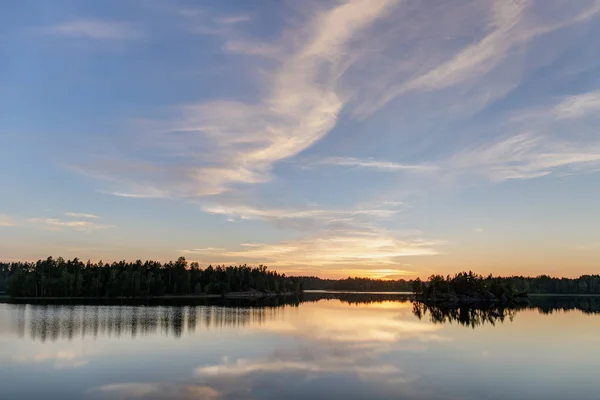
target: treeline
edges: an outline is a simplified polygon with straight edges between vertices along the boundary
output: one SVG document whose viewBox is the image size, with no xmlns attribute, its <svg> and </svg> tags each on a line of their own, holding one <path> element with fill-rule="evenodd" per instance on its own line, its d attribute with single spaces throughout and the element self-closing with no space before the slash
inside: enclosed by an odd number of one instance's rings
<svg viewBox="0 0 600 400">
<path fill-rule="evenodd" d="M 299 278 L 303 283 L 305 290 L 329 290 L 352 291 L 394 292 L 410 292 L 412 289 L 412 281 L 402 280 L 389 280 L 373 279 L 356 277 L 337 280 L 333 279 L 323 279 L 313 276 L 300 276 Z"/>
<path fill-rule="evenodd" d="M 530 277 L 516 276 L 507 278 L 516 290 L 529 293 L 544 294 L 600 294 L 600 275 L 583 275 L 578 278 L 573 279 L 567 278 L 557 278 L 546 275 L 542 275 L 534 278 Z"/>
<path fill-rule="evenodd" d="M 264 266 L 253 268 L 245 265 L 239 266 L 209 266 L 203 270 L 195 261 L 189 264 L 183 256 L 176 261 L 165 263 L 138 260 L 134 262 L 121 261 L 112 263 L 90 262 L 85 263 L 76 258 L 72 260 L 56 259 L 50 257 L 45 260 L 29 262 L 0 263 L 0 279 L 9 295 L 15 297 L 144 297 L 178 295 L 225 294 L 231 292 L 254 291 L 276 293 L 302 291 L 302 283 L 299 279 L 287 277 L 274 271 L 270 271 Z"/>
<path fill-rule="evenodd" d="M 600 275 L 584 275 L 578 278 L 556 278 L 545 275 L 534 277 L 513 276 L 509 277 L 493 277 L 496 284 L 504 285 L 517 292 L 533 294 L 600 294 Z M 339 280 L 318 278 L 313 276 L 302 276 L 298 278 L 303 282 L 305 290 L 332 290 L 355 291 L 408 292 L 413 291 L 415 282 L 421 280 L 377 280 L 365 278 L 348 278 Z M 449 276 L 443 277 L 439 275 L 433 275 L 438 279 L 448 280 L 453 278 Z"/>
</svg>

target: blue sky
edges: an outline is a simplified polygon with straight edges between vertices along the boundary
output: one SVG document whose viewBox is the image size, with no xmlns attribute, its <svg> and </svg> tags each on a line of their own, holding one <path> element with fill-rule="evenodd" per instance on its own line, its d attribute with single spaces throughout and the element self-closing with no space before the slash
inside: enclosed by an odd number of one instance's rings
<svg viewBox="0 0 600 400">
<path fill-rule="evenodd" d="M 422 2 L 414 0 L 293 1 L 119 1 L 85 2 L 7 1 L 0 16 L 0 183 L 0 256 L 4 259 L 39 259 L 49 255 L 90 259 L 173 259 L 181 255 L 203 263 L 263 263 L 284 272 L 333 276 L 362 275 L 382 277 L 417 276 L 471 269 L 484 273 L 574 275 L 597 272 L 600 253 L 600 184 L 600 1 L 463 0 Z"/>
</svg>

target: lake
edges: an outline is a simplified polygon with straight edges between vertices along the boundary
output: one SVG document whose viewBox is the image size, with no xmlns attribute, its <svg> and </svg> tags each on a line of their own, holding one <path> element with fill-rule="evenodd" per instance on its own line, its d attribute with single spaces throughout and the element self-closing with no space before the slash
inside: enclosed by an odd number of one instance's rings
<svg viewBox="0 0 600 400">
<path fill-rule="evenodd" d="M 301 299 L 273 299 L 262 301 L 199 302 L 182 306 L 176 302 L 140 304 L 0 304 L 0 399 L 380 399 L 598 399 L 600 395 L 600 297 L 533 297 L 531 306 L 518 309 L 437 309 L 415 304 L 401 295 L 309 293 Z"/>
</svg>

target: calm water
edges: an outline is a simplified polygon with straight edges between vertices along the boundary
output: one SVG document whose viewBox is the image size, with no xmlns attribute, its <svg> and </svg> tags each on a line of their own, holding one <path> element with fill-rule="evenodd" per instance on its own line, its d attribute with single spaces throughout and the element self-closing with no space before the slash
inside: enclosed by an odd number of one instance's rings
<svg viewBox="0 0 600 400">
<path fill-rule="evenodd" d="M 323 295 L 313 294 L 309 301 L 286 304 L 242 304 L 181 306 L 173 305 L 62 305 L 0 304 L 0 398 L 8 399 L 338 399 L 600 399 L 600 298 L 536 298 L 533 307 L 519 310 L 458 310 L 451 312 L 420 307 L 388 296 L 328 295 L 337 298 L 319 299 Z"/>
</svg>

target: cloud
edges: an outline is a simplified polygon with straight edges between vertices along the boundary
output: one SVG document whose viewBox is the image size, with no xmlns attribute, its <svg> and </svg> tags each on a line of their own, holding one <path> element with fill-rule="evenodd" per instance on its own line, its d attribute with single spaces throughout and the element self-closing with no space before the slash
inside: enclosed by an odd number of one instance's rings
<svg viewBox="0 0 600 400">
<path fill-rule="evenodd" d="M 157 384 L 151 383 L 122 383 L 118 384 L 111 384 L 102 386 L 91 391 L 95 391 L 114 394 L 118 394 L 127 398 L 142 398 L 152 394 L 157 390 Z"/>
<path fill-rule="evenodd" d="M 110 225 L 103 224 L 88 220 L 64 220 L 53 218 L 30 218 L 26 220 L 26 222 L 33 225 L 45 227 L 52 230 L 70 229 L 88 232 L 105 229 L 113 227 Z"/>
<path fill-rule="evenodd" d="M 230 53 L 255 56 L 268 57 L 266 58 L 278 59 L 281 57 L 282 53 L 281 47 L 275 44 L 265 43 L 258 43 L 237 38 L 226 41 L 224 46 L 224 50 Z"/>
<path fill-rule="evenodd" d="M 600 116 L 600 91 L 596 91 L 568 97 L 555 107 L 553 111 L 557 119 L 569 119 L 580 118 L 589 115 Z"/>
<path fill-rule="evenodd" d="M 52 26 L 46 30 L 53 34 L 62 36 L 83 37 L 94 39 L 119 40 L 133 40 L 140 39 L 144 36 L 142 32 L 136 29 L 129 24 L 121 22 L 87 19 L 80 19 Z"/>
<path fill-rule="evenodd" d="M 344 209 L 323 208 L 316 206 L 279 208 L 257 207 L 237 203 L 229 204 L 202 205 L 203 211 L 232 219 L 265 221 L 281 228 L 290 228 L 308 233 L 297 239 L 273 244 L 261 243 L 242 243 L 237 250 L 220 248 L 195 248 L 179 250 L 203 263 L 264 263 L 276 267 L 284 267 L 288 270 L 300 271 L 317 267 L 333 267 L 339 273 L 350 271 L 371 276 L 383 277 L 412 274 L 400 260 L 402 257 L 438 254 L 438 247 L 444 242 L 435 240 L 425 240 L 421 231 L 411 230 L 391 232 L 376 226 L 377 221 L 389 221 L 400 213 L 406 204 L 398 202 L 384 202 Z"/>
<path fill-rule="evenodd" d="M 358 208 L 344 210 L 342 209 L 330 209 L 314 207 L 298 208 L 260 208 L 242 204 L 222 205 L 206 205 L 202 206 L 203 211 L 209 213 L 229 216 L 249 220 L 264 220 L 268 221 L 301 219 L 308 220 L 319 220 L 323 222 L 331 221 L 350 220 L 362 216 L 385 218 L 392 217 L 400 212 L 399 208 L 403 203 L 398 204 L 382 204 L 388 207 L 372 208 Z"/>
<path fill-rule="evenodd" d="M 60 350 L 55 352 L 44 352 L 35 354 L 31 356 L 23 355 L 16 356 L 12 359 L 19 363 L 27 363 L 25 364 L 34 363 L 52 363 L 54 369 L 66 369 L 79 368 L 89 364 L 89 360 L 82 359 L 82 355 L 76 353 L 71 350 Z"/>
<path fill-rule="evenodd" d="M 516 59 L 523 53 L 516 50 L 537 38 L 551 33 L 570 25 L 580 23 L 597 15 L 600 11 L 600 2 L 596 1 L 589 5 L 571 8 L 570 12 L 557 16 L 561 19 L 547 21 L 539 17 L 540 13 L 536 6 L 543 7 L 546 3 L 523 0 L 496 0 L 492 2 L 469 2 L 468 6 L 459 6 L 443 11 L 448 17 L 438 23 L 443 27 L 447 20 L 461 21 L 461 14 L 469 20 L 488 20 L 484 35 L 458 50 L 442 62 L 435 58 L 446 53 L 445 49 L 436 47 L 445 45 L 442 39 L 434 44 L 424 39 L 413 47 L 406 49 L 409 57 L 413 55 L 416 62 L 420 56 L 412 53 L 417 49 L 433 55 L 433 60 L 418 60 L 422 64 L 432 64 L 427 70 L 421 73 L 423 67 L 417 64 L 408 63 L 410 73 L 400 77 L 387 73 L 381 73 L 388 80 L 379 83 L 366 100 L 356 108 L 355 114 L 362 116 L 370 115 L 398 97 L 417 92 L 424 93 L 454 88 L 457 90 L 446 99 L 456 103 L 457 96 L 464 96 L 468 105 L 477 108 L 504 94 L 519 83 L 525 68 L 525 63 Z M 453 26 L 454 31 L 441 31 L 443 35 L 452 38 L 462 34 L 463 28 Z M 482 4 L 491 4 L 487 9 L 488 16 L 483 18 L 479 15 Z M 470 104 L 470 99 L 476 98 L 477 102 Z M 452 43 L 445 46 L 451 48 L 456 45 Z M 497 71 L 501 66 L 505 66 L 503 71 Z M 396 68 L 404 72 L 405 68 Z M 489 76 L 493 72 L 497 76 Z M 470 37 L 477 37 L 470 33 Z"/>
<path fill-rule="evenodd" d="M 405 83 L 397 89 L 397 94 L 404 92 L 416 90 L 435 90 L 458 84 L 489 71 L 504 57 L 511 44 L 511 32 L 522 18 L 526 2 L 519 0 L 500 0 L 493 3 L 492 11 L 493 15 L 490 25 L 494 29 L 476 43 L 466 47 L 453 57 L 432 70 Z"/>
<path fill-rule="evenodd" d="M 100 217 L 96 215 L 92 214 L 81 213 L 69 212 L 68 212 L 64 214 L 66 215 L 66 216 L 75 218 L 94 219 L 100 219 Z"/>
<path fill-rule="evenodd" d="M 336 88 L 340 77 L 353 61 L 351 46 L 353 39 L 362 36 L 374 21 L 385 16 L 397 0 L 355 0 L 318 13 L 303 27 L 281 38 L 281 45 L 267 48 L 279 50 L 277 65 L 270 71 L 263 71 L 264 85 L 259 89 L 260 97 L 256 102 L 243 102 L 232 100 L 218 100 L 182 106 L 171 121 L 157 121 L 158 143 L 180 154 L 186 154 L 160 168 L 167 174 L 177 174 L 177 187 L 169 193 L 175 197 L 209 196 L 226 192 L 236 185 L 263 183 L 271 179 L 270 171 L 276 162 L 292 157 L 307 149 L 325 136 L 336 124 L 338 116 L 346 101 Z M 157 185 L 170 181 L 150 174 L 144 174 L 142 178 Z M 109 192 L 136 194 L 130 187 Z M 228 50 L 233 52 L 236 48 L 230 43 Z M 140 180 L 132 178 L 127 183 L 133 183 Z M 261 48 L 259 43 L 253 48 Z"/>
<path fill-rule="evenodd" d="M 217 19 L 217 22 L 228 25 L 241 23 L 251 21 L 251 16 L 244 14 L 241 14 L 237 15 L 233 15 L 222 17 Z"/>
<path fill-rule="evenodd" d="M 449 162 L 448 167 L 460 173 L 468 174 L 483 175 L 496 182 L 514 179 L 529 179 L 549 175 L 558 169 L 568 167 L 580 169 L 600 164 L 600 145 L 580 144 L 550 139 L 546 136 L 526 132 L 506 137 L 491 143 L 464 150 L 453 156 Z"/>
<path fill-rule="evenodd" d="M 152 199 L 163 198 L 168 198 L 169 194 L 161 190 L 149 187 L 150 188 L 145 188 L 132 193 L 118 192 L 120 191 L 110 192 L 101 191 L 99 192 L 119 197 L 134 198 L 147 199 L 154 198 Z"/>
<path fill-rule="evenodd" d="M 321 160 L 313 164 L 323 165 L 346 166 L 392 172 L 406 170 L 434 170 L 438 168 L 433 165 L 405 164 L 401 164 L 393 162 L 376 160 L 374 159 L 361 159 L 349 157 L 334 157 Z"/>
<path fill-rule="evenodd" d="M 276 398 L 289 398 L 295 389 L 293 382 L 309 382 L 316 379 L 324 387 L 339 380 L 339 376 L 346 376 L 348 382 L 359 387 L 370 384 L 372 398 L 401 397 L 412 398 L 424 392 L 411 385 L 418 376 L 402 369 L 397 361 L 407 351 L 425 351 L 431 342 L 451 339 L 441 335 L 442 326 L 415 319 L 411 311 L 413 305 L 409 302 L 394 302 L 374 303 L 360 307 L 350 307 L 337 301 L 323 301 L 316 307 L 303 307 L 303 318 L 269 318 L 247 326 L 248 333 L 264 335 L 282 335 L 291 340 L 292 346 L 286 343 L 283 347 L 271 346 L 262 354 L 250 357 L 237 357 L 225 356 L 220 360 L 200 365 L 192 371 L 191 377 L 185 373 L 175 382 L 132 382 L 111 384 L 92 389 L 90 393 L 93 397 L 116 398 L 186 399 L 247 398 L 263 398 L 274 392 Z M 339 398 L 343 391 L 330 390 L 331 398 Z"/>
<path fill-rule="evenodd" d="M 322 360 L 318 363 L 313 362 L 299 361 L 266 360 L 258 361 L 243 359 L 236 360 L 236 362 L 228 364 L 203 367 L 197 369 L 196 374 L 203 377 L 207 376 L 212 377 L 226 375 L 240 376 L 255 373 L 284 373 L 294 372 L 329 373 L 352 373 L 360 376 L 372 378 L 381 378 L 391 375 L 396 376 L 401 374 L 402 372 L 397 366 L 389 364 L 365 367 L 357 366 L 348 363 L 346 358 L 336 359 L 332 357 L 330 360 Z"/>
<path fill-rule="evenodd" d="M 298 347 L 275 349 L 268 354 L 253 359 L 241 358 L 231 360 L 227 357 L 220 363 L 200 366 L 194 371 L 197 377 L 208 384 L 219 386 L 232 382 L 237 382 L 236 387 L 254 383 L 257 375 L 279 383 L 290 376 L 296 381 L 316 376 L 326 380 L 329 374 L 337 375 L 342 374 L 361 384 L 372 383 L 379 389 L 387 389 L 397 397 L 408 390 L 407 386 L 415 377 L 400 368 L 397 363 L 387 363 L 388 356 L 398 351 L 403 341 L 412 349 L 426 347 L 427 342 L 448 339 L 439 335 L 441 327 L 419 321 L 405 314 L 411 307 L 411 303 L 390 302 L 375 304 L 359 308 L 350 308 L 338 302 L 321 302 L 318 308 L 303 309 L 305 318 L 271 321 L 254 329 L 262 332 L 282 334 L 296 340 Z M 373 392 L 372 397 L 379 398 L 377 392 Z"/>
<path fill-rule="evenodd" d="M 184 197 L 184 193 L 178 188 L 179 181 L 170 173 L 159 167 L 147 164 L 134 164 L 106 158 L 103 158 L 90 164 L 86 167 L 73 165 L 68 166 L 70 169 L 81 174 L 107 183 L 114 188 L 125 187 L 131 191 L 109 190 L 97 190 L 97 192 L 120 197 L 137 198 L 169 198 L 171 195 Z M 163 186 L 168 186 L 171 190 L 160 189 L 143 177 L 150 174 L 168 182 Z M 124 178 L 122 173 L 123 169 L 129 171 L 129 178 Z"/>
<path fill-rule="evenodd" d="M 0 214 L 0 227 L 10 227 L 15 226 L 15 222 L 13 218 L 11 216 L 4 214 Z"/>
<path fill-rule="evenodd" d="M 443 242 L 413 238 L 400 239 L 385 231 L 377 232 L 353 232 L 347 231 L 341 232 L 323 232 L 310 236 L 275 244 L 255 243 L 245 243 L 240 245 L 240 249 L 226 251 L 218 250 L 196 249 L 182 250 L 186 254 L 192 255 L 205 263 L 218 263 L 222 260 L 230 260 L 236 263 L 257 262 L 277 267 L 293 267 L 297 269 L 321 267 L 337 267 L 342 270 L 344 267 L 361 268 L 367 267 L 396 266 L 400 264 L 399 258 L 410 256 L 422 256 L 438 254 L 438 247 Z M 401 269 L 394 272 L 402 274 Z"/>
<path fill-rule="evenodd" d="M 345 109 L 356 114 L 369 115 L 396 98 L 403 97 L 408 106 L 426 101 L 428 113 L 443 113 L 456 108 L 480 109 L 493 100 L 518 86 L 526 69 L 538 65 L 523 58 L 524 48 L 536 39 L 599 15 L 600 1 L 581 4 L 557 15 L 538 12 L 545 3 L 516 0 L 477 1 L 454 4 L 440 2 L 428 7 L 414 7 L 399 0 L 356 0 L 304 10 L 295 23 L 283 29 L 277 40 L 258 41 L 246 34 L 228 31 L 223 36 L 223 51 L 244 56 L 265 57 L 261 62 L 250 59 L 244 72 L 256 78 L 251 99 L 243 101 L 225 98 L 190 103 L 171 108 L 168 117 L 146 121 L 139 139 L 155 147 L 161 156 L 146 160 L 139 156 L 132 156 L 118 167 L 112 165 L 113 160 L 80 169 L 111 183 L 111 189 L 102 188 L 103 192 L 125 197 L 142 198 L 184 198 L 217 196 L 244 186 L 262 184 L 274 180 L 273 168 L 278 162 L 294 157 L 312 147 L 332 131 Z M 440 168 L 438 164 L 404 164 L 399 162 L 347 157 L 326 158 L 322 163 L 382 171 L 422 171 Z M 575 115 L 583 109 L 593 111 L 594 97 L 572 99 L 556 111 L 565 115 Z M 213 18 L 212 23 L 235 25 L 248 19 L 247 14 Z M 207 18 L 201 10 L 179 10 L 188 18 Z M 433 93 L 442 90 L 452 90 L 443 94 Z"/>
</svg>

